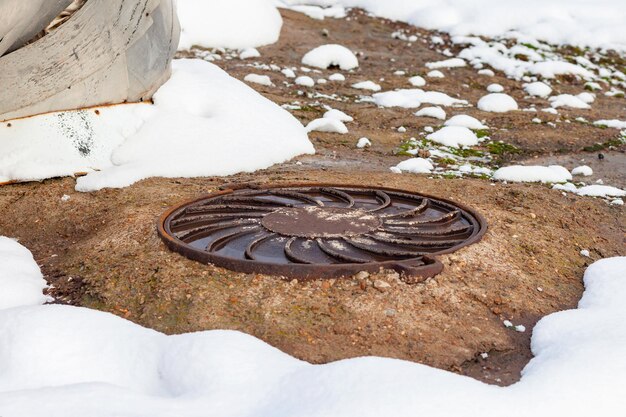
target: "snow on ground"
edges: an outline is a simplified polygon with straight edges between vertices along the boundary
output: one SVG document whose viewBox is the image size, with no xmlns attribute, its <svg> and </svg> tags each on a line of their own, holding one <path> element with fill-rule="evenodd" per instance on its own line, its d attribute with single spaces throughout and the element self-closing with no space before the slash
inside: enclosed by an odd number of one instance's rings
<svg viewBox="0 0 626 417">
<path fill-rule="evenodd" d="M 342 122 L 351 122 L 354 120 L 352 116 L 350 116 L 344 112 L 341 111 L 336 109 L 330 109 L 324 113 L 323 118 L 328 118 L 340 120 Z"/>
<path fill-rule="evenodd" d="M 347 134 L 348 130 L 344 123 L 340 120 L 335 118 L 321 118 L 311 121 L 306 127 L 306 132 L 312 132 L 314 131 L 331 133 Z"/>
<path fill-rule="evenodd" d="M 282 19 L 272 0 L 230 0 L 226 1 L 208 0 L 177 0 L 177 6 L 178 14 L 181 25 L 181 37 L 179 45 L 179 50 L 187 50 L 194 46 L 242 49 L 275 43 L 279 38 L 282 25 Z"/>
<path fill-rule="evenodd" d="M 394 167 L 393 172 L 405 172 L 417 174 L 426 174 L 431 172 L 435 168 L 429 160 L 422 158 L 412 158 L 401 162 Z"/>
<path fill-rule="evenodd" d="M 47 286 L 45 281 L 30 252 L 17 242 L 9 238 L 0 236 L 0 310 L 21 306 L 27 306 L 43 304 L 48 301 L 48 297 L 44 296 L 42 292 Z"/>
<path fill-rule="evenodd" d="M 463 146 L 473 146 L 478 144 L 478 139 L 475 133 L 471 130 L 465 127 L 455 126 L 445 126 L 439 130 L 426 136 L 426 139 L 439 143 L 446 146 L 457 148 Z"/>
<path fill-rule="evenodd" d="M 467 115 L 455 115 L 449 119 L 443 124 L 446 126 L 456 126 L 465 127 L 474 130 L 480 130 L 489 128 L 475 118 L 471 116 Z"/>
<path fill-rule="evenodd" d="M 300 76 L 295 79 L 295 84 L 298 85 L 306 87 L 314 87 L 315 83 L 315 82 L 312 77 L 306 76 Z"/>
<path fill-rule="evenodd" d="M 72 175 L 78 172 L 88 172 L 86 176 L 78 178 L 76 189 L 80 191 L 92 191 L 110 187 L 124 187 L 147 177 L 192 177 L 233 174 L 239 172 L 250 172 L 283 162 L 301 154 L 315 152 L 302 125 L 286 111 L 212 64 L 201 60 L 178 60 L 173 62 L 173 76 L 154 96 L 154 104 L 130 104 L 56 113 L 11 121 L 11 128 L 0 129 L 0 182 L 11 180 L 25 181 Z"/>
<path fill-rule="evenodd" d="M 492 93 L 483 97 L 478 101 L 477 106 L 478 109 L 488 112 L 504 113 L 505 112 L 516 110 L 518 109 L 518 105 L 516 101 L 510 96 L 506 94 L 502 93 Z"/>
<path fill-rule="evenodd" d="M 356 146 L 357 148 L 362 149 L 367 147 L 371 147 L 371 142 L 367 137 L 363 137 L 359 139 Z"/>
<path fill-rule="evenodd" d="M 492 84 L 491 84 L 487 87 L 487 91 L 491 93 L 500 93 L 504 91 L 504 87 L 499 84 L 495 83 Z"/>
<path fill-rule="evenodd" d="M 356 83 L 352 85 L 353 88 L 358 89 L 374 91 L 380 91 L 382 87 L 378 84 L 370 80 L 366 80 L 368 81 L 364 81 Z"/>
<path fill-rule="evenodd" d="M 419 107 L 423 104 L 430 104 L 442 106 L 457 106 L 468 105 L 467 101 L 453 98 L 444 93 L 431 91 L 424 91 L 420 89 L 400 89 L 400 90 L 378 93 L 373 95 L 374 100 L 377 105 L 385 107 L 392 107 L 415 108 Z"/>
<path fill-rule="evenodd" d="M 494 172 L 493 178 L 497 180 L 513 182 L 531 182 L 554 183 L 562 183 L 572 180 L 572 175 L 566 168 L 556 165 L 546 167 L 544 166 L 527 166 L 515 165 L 513 166 L 503 167 Z"/>
<path fill-rule="evenodd" d="M 613 119 L 611 120 L 599 120 L 594 122 L 594 125 L 601 126 L 618 129 L 626 129 L 626 120 L 624 121 Z"/>
<path fill-rule="evenodd" d="M 621 197 L 626 196 L 626 191 L 615 187 L 597 184 L 583 186 L 579 188 L 574 184 L 568 181 L 567 183 L 554 185 L 553 188 L 558 190 L 570 192 L 581 196 L 598 197 L 604 198 Z"/>
<path fill-rule="evenodd" d="M 451 58 L 446 60 L 434 62 L 429 62 L 424 65 L 429 69 L 452 68 L 464 67 L 468 64 L 462 59 L 458 58 Z"/>
<path fill-rule="evenodd" d="M 442 108 L 437 106 L 438 107 L 426 107 L 421 109 L 415 113 L 416 116 L 421 117 L 429 117 L 437 119 L 444 120 L 446 119 L 446 112 Z"/>
<path fill-rule="evenodd" d="M 532 38 L 546 41 L 555 44 L 567 44 L 620 50 L 626 52 L 626 33 L 623 29 L 623 25 L 626 20 L 626 9 L 622 0 L 538 0 L 516 1 L 482 0 L 469 1 L 465 0 L 446 0 L 442 1 L 424 0 L 336 0 L 326 2 L 326 5 L 340 4 L 346 7 L 361 7 L 376 15 L 395 20 L 401 20 L 419 27 L 445 31 L 453 35 L 475 35 L 491 37 Z"/>
<path fill-rule="evenodd" d="M 546 84 L 542 82 L 534 82 L 532 83 L 524 84 L 524 89 L 529 96 L 534 96 L 543 98 L 547 98 L 552 92 L 552 88 Z"/>
<path fill-rule="evenodd" d="M 571 174 L 574 175 L 590 176 L 594 174 L 592 168 L 586 165 L 582 165 L 584 166 L 579 166 L 572 169 Z"/>
<path fill-rule="evenodd" d="M 294 416 L 321 417 L 406 417 L 420 415 L 443 417 L 455 415 L 490 417 L 503 416 L 522 417 L 547 415 L 621 417 L 626 406 L 623 388 L 626 383 L 626 311 L 626 256 L 597 261 L 588 268 L 584 276 L 585 292 L 577 309 L 552 314 L 540 320 L 533 330 L 531 349 L 535 356 L 525 368 L 520 382 L 505 388 L 491 386 L 457 374 L 402 360 L 368 357 L 345 360 L 324 365 L 312 365 L 289 356 L 253 337 L 238 332 L 218 330 L 168 336 L 104 312 L 63 305 L 33 306 L 30 300 L 21 305 L 0 311 L 0 414 L 4 417 L 148 416 L 155 417 L 216 415 L 222 417 Z M 0 276 L 36 281 L 41 280 L 41 275 L 29 252 L 15 243 L 9 243 L 9 250 L 0 250 Z M 22 299 L 31 300 L 41 296 L 41 287 L 23 287 Z"/>
<path fill-rule="evenodd" d="M 426 81 L 423 77 L 419 76 L 412 76 L 414 77 L 410 77 L 409 80 L 408 80 L 411 85 L 417 87 L 421 87 L 426 85 Z"/>
<path fill-rule="evenodd" d="M 271 80 L 269 76 L 265 75 L 253 74 L 249 74 L 244 77 L 244 81 L 251 83 L 253 83 L 268 86 L 272 86 L 274 85 Z"/>
<path fill-rule="evenodd" d="M 571 108 L 582 109 L 589 109 L 590 105 L 576 96 L 568 94 L 561 94 L 561 95 L 550 97 L 549 100 L 553 108 L 567 107 Z"/>
<path fill-rule="evenodd" d="M 345 70 L 350 70 L 358 67 L 358 60 L 354 53 L 344 46 L 335 44 L 328 44 L 317 47 L 305 54 L 302 60 L 302 64 L 318 68 L 326 69 L 332 66 L 339 66 L 340 69 Z"/>
</svg>

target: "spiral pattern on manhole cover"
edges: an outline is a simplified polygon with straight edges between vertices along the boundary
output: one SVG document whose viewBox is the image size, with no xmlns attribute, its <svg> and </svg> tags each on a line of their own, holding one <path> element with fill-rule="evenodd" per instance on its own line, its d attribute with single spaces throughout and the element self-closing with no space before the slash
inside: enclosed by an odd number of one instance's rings
<svg viewBox="0 0 626 417">
<path fill-rule="evenodd" d="M 398 190 L 349 186 L 325 186 L 294 185 L 277 187 L 247 188 L 217 192 L 201 199 L 178 206 L 163 215 L 159 223 L 159 233 L 169 248 L 197 261 L 213 264 L 239 272 L 268 274 L 300 279 L 337 277 L 356 274 L 360 271 L 376 271 L 381 268 L 397 270 L 407 276 L 409 281 L 416 281 L 438 274 L 444 267 L 432 256 L 451 252 L 479 240 L 486 231 L 486 223 L 482 217 L 470 209 L 442 199 Z"/>
</svg>

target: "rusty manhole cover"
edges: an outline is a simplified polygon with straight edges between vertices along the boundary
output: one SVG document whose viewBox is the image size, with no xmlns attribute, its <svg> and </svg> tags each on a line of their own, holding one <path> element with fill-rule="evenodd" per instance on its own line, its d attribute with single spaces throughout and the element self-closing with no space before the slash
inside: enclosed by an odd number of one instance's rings
<svg viewBox="0 0 626 417">
<path fill-rule="evenodd" d="M 360 271 L 377 271 L 381 268 L 394 269 L 415 281 L 438 274 L 444 266 L 432 256 L 451 252 L 480 240 L 486 229 L 486 221 L 471 209 L 442 199 L 398 190 L 352 186 L 325 186 L 296 185 L 276 187 L 250 188 L 221 191 L 171 209 L 159 220 L 159 233 L 169 248 L 195 260 L 246 273 L 260 273 L 301 279 L 337 277 L 356 274 Z"/>
</svg>

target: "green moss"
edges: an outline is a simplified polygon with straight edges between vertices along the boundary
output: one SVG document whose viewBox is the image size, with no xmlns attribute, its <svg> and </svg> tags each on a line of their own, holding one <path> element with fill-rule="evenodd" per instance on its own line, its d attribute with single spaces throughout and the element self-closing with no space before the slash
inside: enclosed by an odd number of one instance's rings
<svg viewBox="0 0 626 417">
<path fill-rule="evenodd" d="M 583 148 L 584 151 L 591 152 L 595 152 L 607 149 L 613 147 L 618 147 L 626 143 L 626 138 L 623 137 L 619 139 L 612 139 L 607 141 L 603 143 L 597 143 L 593 145 L 589 146 Z"/>
<path fill-rule="evenodd" d="M 517 154 L 521 153 L 521 150 L 513 145 L 503 142 L 499 141 L 497 142 L 490 142 L 487 146 L 489 153 L 496 155 L 511 154 Z"/>
<path fill-rule="evenodd" d="M 480 139 L 489 136 L 489 130 L 485 129 L 480 129 L 475 131 L 476 136 Z"/>
<path fill-rule="evenodd" d="M 485 153 L 479 150 L 469 148 L 465 149 L 459 148 L 449 148 L 449 153 L 463 158 L 474 157 L 483 157 Z"/>
</svg>

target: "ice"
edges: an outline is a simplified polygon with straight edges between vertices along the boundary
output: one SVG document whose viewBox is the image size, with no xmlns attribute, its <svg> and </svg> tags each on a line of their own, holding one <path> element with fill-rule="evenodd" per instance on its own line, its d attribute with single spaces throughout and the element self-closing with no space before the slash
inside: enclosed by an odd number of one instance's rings
<svg viewBox="0 0 626 417">
<path fill-rule="evenodd" d="M 434 62 L 429 62 L 424 65 L 429 69 L 452 68 L 464 67 L 467 65 L 464 59 L 457 58 L 451 58 L 446 60 Z"/>
<path fill-rule="evenodd" d="M 295 84 L 300 85 L 306 87 L 313 87 L 315 86 L 315 82 L 312 77 L 306 76 L 300 76 L 295 79 Z"/>
<path fill-rule="evenodd" d="M 572 175 L 566 168 L 556 165 L 545 167 L 547 166 L 527 166 L 515 165 L 513 166 L 503 167 L 494 172 L 493 178 L 497 180 L 515 182 L 531 182 L 554 183 L 562 183 L 572 180 Z"/>
<path fill-rule="evenodd" d="M 358 60 L 354 53 L 347 48 L 343 46 L 335 44 L 326 44 L 318 47 L 308 52 L 302 59 L 302 64 L 318 68 L 326 69 L 332 66 L 337 66 L 343 70 L 350 70 L 358 67 L 359 65 Z"/>
<path fill-rule="evenodd" d="M 171 79 L 156 92 L 153 104 L 129 104 L 49 114 L 12 121 L 12 129 L 0 129 L 0 177 L 21 181 L 39 180 L 52 177 L 73 175 L 78 172 L 88 172 L 86 176 L 78 178 L 76 189 L 80 191 L 93 191 L 109 187 L 126 187 L 142 179 L 152 177 L 193 177 L 234 174 L 238 172 L 250 172 L 286 161 L 300 154 L 314 153 L 313 149 L 300 122 L 283 109 L 215 66 L 202 60 L 175 60 Z M 68 128 L 75 133 L 71 136 L 65 135 Z"/>
<path fill-rule="evenodd" d="M 516 101 L 510 96 L 506 94 L 502 93 L 492 93 L 482 97 L 479 101 L 477 105 L 478 109 L 489 112 L 503 113 L 509 111 L 518 110 L 518 106 Z"/>
</svg>

